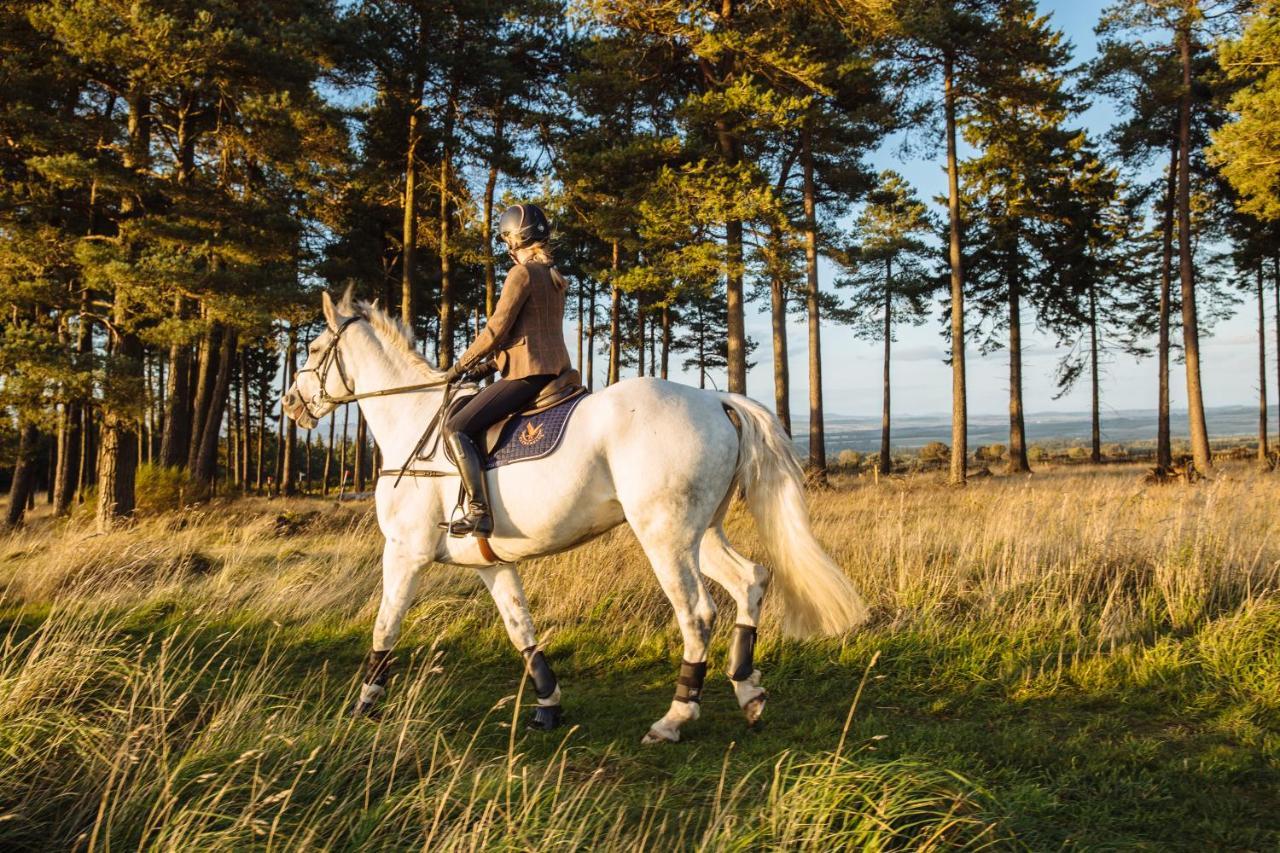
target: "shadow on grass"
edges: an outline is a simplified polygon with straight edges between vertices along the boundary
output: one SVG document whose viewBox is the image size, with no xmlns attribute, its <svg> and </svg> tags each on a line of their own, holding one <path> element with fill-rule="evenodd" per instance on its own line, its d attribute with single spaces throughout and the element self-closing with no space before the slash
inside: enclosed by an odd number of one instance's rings
<svg viewBox="0 0 1280 853">
<path fill-rule="evenodd" d="M 565 761 L 568 772 L 609 781 L 611 805 L 623 816 L 656 815 L 675 823 L 711 809 L 728 780 L 757 780 L 743 788 L 741 806 L 767 808 L 769 771 L 784 754 L 801 761 L 829 756 L 840 742 L 863 768 L 902 762 L 959 774 L 975 786 L 1003 832 L 1031 848 L 1257 849 L 1274 846 L 1280 834 L 1274 791 L 1280 789 L 1280 746 L 1271 717 L 1224 690 L 1190 658 L 1165 666 L 1147 660 L 1162 643 L 1170 656 L 1196 638 L 1183 632 L 1106 653 L 1067 649 L 1059 638 L 1012 638 L 980 626 L 908 630 L 873 629 L 845 642 L 765 643 L 758 662 L 771 695 L 762 726 L 748 730 L 723 674 L 724 631 L 717 635 L 701 720 L 687 726 L 682 744 L 642 748 L 638 739 L 665 710 L 674 685 L 680 650 L 674 630 L 641 646 L 595 626 L 558 633 L 548 651 L 562 683 L 571 754 L 561 752 L 564 735 L 516 732 L 515 747 L 528 762 Z M 184 634 L 200 665 L 208 653 L 245 672 L 270 659 L 274 694 L 285 702 L 320 703 L 319 717 L 339 720 L 352 696 L 368 639 L 363 627 L 275 624 L 242 618 L 188 625 L 181 610 L 161 603 L 124 613 L 119 639 L 156 653 L 148 638 Z M 360 723 L 374 732 L 407 726 L 399 702 L 403 684 L 438 669 L 447 696 L 431 725 L 473 742 L 478 755 L 502 756 L 512 744 L 507 711 L 478 726 L 499 700 L 520 690 L 521 662 L 497 624 L 466 616 L 439 638 L 407 634 L 382 722 Z M 191 706 L 176 719 L 187 728 L 202 726 L 201 696 L 215 696 L 227 675 L 226 666 L 194 667 Z M 0 613 L 0 631 L 19 643 L 36 631 L 49 611 L 43 609 Z M 865 676 L 865 689 L 846 733 L 850 704 Z"/>
</svg>

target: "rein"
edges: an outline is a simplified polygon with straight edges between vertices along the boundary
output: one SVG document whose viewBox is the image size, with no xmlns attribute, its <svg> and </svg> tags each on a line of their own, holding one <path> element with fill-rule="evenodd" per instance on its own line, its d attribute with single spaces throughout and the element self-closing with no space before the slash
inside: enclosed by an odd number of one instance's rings
<svg viewBox="0 0 1280 853">
<path fill-rule="evenodd" d="M 308 414 L 315 418 L 320 418 L 311 409 L 312 404 L 332 403 L 336 405 L 354 402 L 364 399 L 410 393 L 450 385 L 446 381 L 441 380 L 360 393 L 355 392 L 346 372 L 339 347 L 340 340 L 343 334 L 350 325 L 365 318 L 360 316 L 352 316 L 335 329 L 331 329 L 333 336 L 321 357 L 317 367 L 299 369 L 296 374 L 315 372 L 319 381 L 319 391 L 315 397 L 308 401 L 304 401 L 304 406 Z M 346 394 L 332 396 L 327 389 L 327 379 L 329 370 L 336 367 Z"/>
<path fill-rule="evenodd" d="M 361 393 L 356 393 L 345 369 L 339 347 L 340 339 L 347 328 L 364 317 L 358 315 L 346 319 L 336 329 L 331 329 L 333 335 L 316 367 L 299 369 L 296 374 L 315 372 L 319 381 L 319 391 L 312 399 L 302 402 L 308 415 L 318 420 L 320 416 L 312 411 L 312 404 L 321 405 L 331 402 L 334 406 L 366 399 L 403 394 L 444 387 L 443 400 L 418 442 L 400 469 L 384 469 L 378 472 L 379 477 L 397 473 L 395 485 L 405 476 L 448 476 L 441 472 L 421 472 L 408 468 L 433 436 L 439 441 L 438 429 L 452 401 L 455 385 L 443 380 L 396 387 Z M 327 389 L 327 379 L 329 370 L 336 368 L 345 393 L 341 395 L 331 395 Z M 433 443 L 430 455 L 434 455 L 435 447 Z"/>
</svg>

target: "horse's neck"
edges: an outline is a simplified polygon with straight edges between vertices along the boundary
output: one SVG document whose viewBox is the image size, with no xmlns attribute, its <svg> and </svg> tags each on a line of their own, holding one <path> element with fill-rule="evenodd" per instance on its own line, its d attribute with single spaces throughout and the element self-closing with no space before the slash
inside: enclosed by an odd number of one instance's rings
<svg viewBox="0 0 1280 853">
<path fill-rule="evenodd" d="M 360 408 L 388 467 L 399 467 L 411 452 L 422 432 L 442 401 L 442 393 L 432 390 L 367 398 L 359 401 Z M 425 381 L 421 373 L 394 355 L 377 354 L 377 357 L 362 359 L 355 379 L 356 393 L 368 393 L 421 384 Z"/>
</svg>

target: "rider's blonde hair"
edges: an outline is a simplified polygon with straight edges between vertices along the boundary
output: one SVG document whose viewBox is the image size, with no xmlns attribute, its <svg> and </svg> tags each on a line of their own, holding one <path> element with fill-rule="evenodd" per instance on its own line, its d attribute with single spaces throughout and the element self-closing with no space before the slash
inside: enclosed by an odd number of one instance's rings
<svg viewBox="0 0 1280 853">
<path fill-rule="evenodd" d="M 532 261 L 546 265 L 549 269 L 552 278 L 557 287 L 561 289 L 567 289 L 568 285 L 567 281 L 554 265 L 554 261 L 548 243 L 540 242 L 531 245 L 522 250 L 529 253 L 525 258 L 524 262 Z"/>
</svg>

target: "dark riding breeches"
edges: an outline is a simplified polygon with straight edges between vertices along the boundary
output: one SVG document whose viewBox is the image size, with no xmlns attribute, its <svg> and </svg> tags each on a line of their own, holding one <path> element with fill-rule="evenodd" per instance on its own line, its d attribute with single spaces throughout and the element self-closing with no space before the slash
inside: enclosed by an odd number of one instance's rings
<svg viewBox="0 0 1280 853">
<path fill-rule="evenodd" d="M 548 383 L 556 377 L 552 375 L 536 375 L 517 379 L 502 379 L 482 389 L 460 409 L 447 419 L 446 428 L 447 432 L 461 432 L 469 436 L 477 447 L 483 447 L 485 434 L 489 427 L 510 415 L 516 414 L 529 406 Z"/>
</svg>

